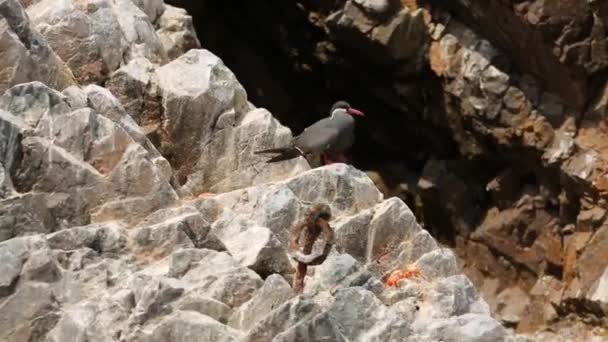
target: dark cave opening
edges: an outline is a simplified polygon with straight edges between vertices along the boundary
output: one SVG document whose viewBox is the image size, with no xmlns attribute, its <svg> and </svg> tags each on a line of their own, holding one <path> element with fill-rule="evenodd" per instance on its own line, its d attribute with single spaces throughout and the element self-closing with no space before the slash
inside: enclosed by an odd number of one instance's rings
<svg viewBox="0 0 608 342">
<path fill-rule="evenodd" d="M 273 0 L 253 3 L 230 0 L 226 1 L 204 1 L 200 2 L 172 1 L 175 5 L 186 8 L 193 16 L 194 24 L 203 47 L 218 55 L 236 75 L 247 91 L 250 101 L 257 106 L 266 108 L 296 134 L 315 121 L 326 116 L 333 102 L 343 99 L 365 112 L 366 116 L 357 123 L 356 141 L 352 153 L 354 164 L 361 169 L 374 169 L 387 162 L 404 162 L 411 171 L 419 172 L 430 157 L 451 159 L 457 155 L 456 145 L 451 141 L 451 135 L 438 133 L 439 127 L 421 118 L 428 109 L 426 95 L 439 86 L 437 79 L 433 79 L 430 69 L 417 79 L 404 80 L 413 88 L 413 95 L 407 109 L 387 105 L 387 101 L 376 95 L 382 86 L 390 83 L 395 77 L 394 71 L 357 58 L 340 47 L 334 47 L 325 31 L 311 22 L 307 10 L 311 7 L 322 11 L 324 6 L 332 7 L 331 3 L 318 3 L 314 1 L 287 1 Z"/>
</svg>

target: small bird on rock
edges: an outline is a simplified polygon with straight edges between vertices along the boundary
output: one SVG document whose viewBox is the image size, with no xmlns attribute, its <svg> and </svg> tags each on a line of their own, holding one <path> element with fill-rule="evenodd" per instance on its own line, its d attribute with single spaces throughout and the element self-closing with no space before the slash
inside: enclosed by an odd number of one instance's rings
<svg viewBox="0 0 608 342">
<path fill-rule="evenodd" d="M 363 112 L 351 107 L 349 103 L 345 101 L 338 101 L 331 107 L 330 116 L 320 120 L 306 128 L 301 134 L 293 138 L 288 146 L 258 151 L 253 152 L 256 154 L 278 154 L 266 162 L 272 163 L 291 159 L 312 154 L 321 154 L 322 159 L 324 166 L 333 162 L 343 162 L 347 158 L 342 154 L 354 144 L 354 135 L 355 121 L 353 115 L 364 116 Z"/>
</svg>

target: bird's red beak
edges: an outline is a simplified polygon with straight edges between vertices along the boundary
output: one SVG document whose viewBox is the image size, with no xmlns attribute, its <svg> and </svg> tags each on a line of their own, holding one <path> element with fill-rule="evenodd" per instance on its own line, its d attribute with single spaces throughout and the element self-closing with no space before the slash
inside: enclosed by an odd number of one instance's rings
<svg viewBox="0 0 608 342">
<path fill-rule="evenodd" d="M 356 109 L 352 108 L 348 108 L 347 111 L 349 114 L 361 116 L 365 116 L 364 113 Z"/>
</svg>

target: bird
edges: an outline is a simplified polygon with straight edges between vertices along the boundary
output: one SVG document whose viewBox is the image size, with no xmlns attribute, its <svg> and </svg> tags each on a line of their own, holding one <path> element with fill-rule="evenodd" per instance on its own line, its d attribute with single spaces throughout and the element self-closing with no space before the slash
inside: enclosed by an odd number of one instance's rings
<svg viewBox="0 0 608 342">
<path fill-rule="evenodd" d="M 342 153 L 350 148 L 354 142 L 354 136 L 355 120 L 353 116 L 365 116 L 363 112 L 354 108 L 346 101 L 340 100 L 333 104 L 330 111 L 330 116 L 318 121 L 304 129 L 301 134 L 293 138 L 287 146 L 257 151 L 253 154 L 278 154 L 265 162 L 270 163 L 274 163 L 312 154 L 321 154 L 323 164 L 332 164 L 333 160 L 342 161 L 346 159 Z M 331 159 L 327 156 L 337 157 Z"/>
</svg>

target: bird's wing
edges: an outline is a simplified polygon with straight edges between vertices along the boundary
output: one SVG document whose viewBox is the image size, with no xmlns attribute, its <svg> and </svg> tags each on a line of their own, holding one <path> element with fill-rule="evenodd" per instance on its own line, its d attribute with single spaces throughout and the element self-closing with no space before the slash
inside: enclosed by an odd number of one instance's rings
<svg viewBox="0 0 608 342">
<path fill-rule="evenodd" d="M 329 149 L 336 144 L 340 134 L 340 130 L 332 126 L 316 125 L 312 125 L 302 132 L 294 141 L 296 146 L 305 153 L 320 153 Z"/>
</svg>

